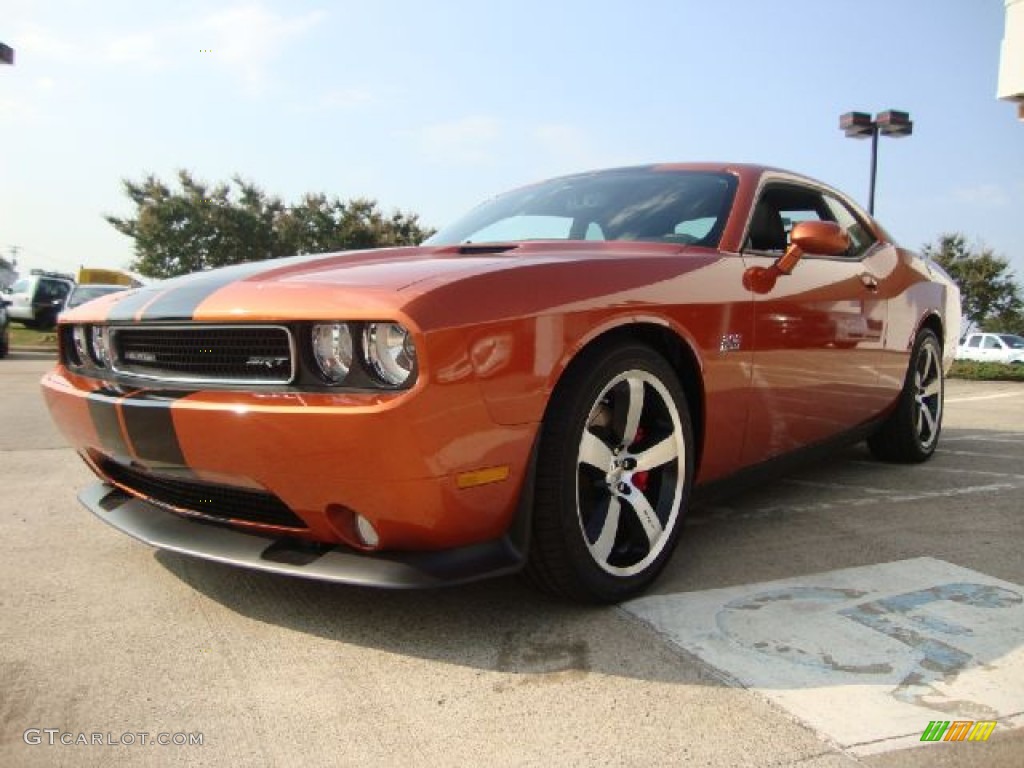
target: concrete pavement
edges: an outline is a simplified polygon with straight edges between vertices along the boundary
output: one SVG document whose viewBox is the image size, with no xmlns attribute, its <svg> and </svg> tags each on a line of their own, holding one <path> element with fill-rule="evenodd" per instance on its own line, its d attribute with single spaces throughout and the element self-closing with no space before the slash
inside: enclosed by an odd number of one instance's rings
<svg viewBox="0 0 1024 768">
<path fill-rule="evenodd" d="M 569 606 L 537 594 L 513 578 L 434 592 L 384 592 L 275 577 L 151 550 L 94 520 L 73 498 L 91 476 L 53 429 L 38 394 L 37 379 L 51 361 L 17 353 L 0 364 L 0 474 L 3 490 L 0 541 L 0 764 L 13 766 L 168 765 L 254 766 L 381 765 L 797 765 L 810 767 L 868 765 L 1019 765 L 1024 762 L 1024 731 L 998 726 L 987 743 L 939 743 L 860 754 L 818 724 L 801 718 L 768 688 L 743 680 L 719 657 L 677 640 L 633 606 L 597 609 Z M 1024 444 L 1024 386 L 950 382 L 946 426 L 939 454 L 925 467 L 893 467 L 873 462 L 859 445 L 765 486 L 693 511 L 680 548 L 651 597 L 670 601 L 665 613 L 679 623 L 671 602 L 683 594 L 711 604 L 719 591 L 849 569 L 860 568 L 928 559 L 1016 589 L 1024 582 L 1024 562 L 1020 556 Z M 997 629 L 1005 646 L 995 665 L 1016 660 L 1021 651 L 1010 626 Z M 836 683 L 829 695 L 849 720 L 871 714 L 841 707 L 846 683 Z M 202 745 L 152 744 L 158 733 L 172 740 L 201 734 Z M 96 734 L 108 744 L 60 744 Z M 921 706 L 920 729 L 939 716 Z"/>
</svg>

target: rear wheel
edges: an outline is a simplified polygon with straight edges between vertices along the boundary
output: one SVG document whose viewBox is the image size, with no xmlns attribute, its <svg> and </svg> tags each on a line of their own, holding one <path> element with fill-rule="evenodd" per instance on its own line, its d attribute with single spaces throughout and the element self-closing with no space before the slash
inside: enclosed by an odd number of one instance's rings
<svg viewBox="0 0 1024 768">
<path fill-rule="evenodd" d="M 10 342 L 9 323 L 4 323 L 0 328 L 0 358 L 4 358 L 8 355 L 10 347 Z"/>
<path fill-rule="evenodd" d="M 533 530 L 527 574 L 540 588 L 577 600 L 614 603 L 639 593 L 658 575 L 671 554 L 679 534 L 692 483 L 693 465 L 692 428 L 686 399 L 675 373 L 665 360 L 647 346 L 632 344 L 600 348 L 586 355 L 572 367 L 554 393 L 542 429 L 537 468 Z"/>
<path fill-rule="evenodd" d="M 927 460 L 935 452 L 941 430 L 943 411 L 944 379 L 941 345 L 935 333 L 929 329 L 922 329 L 916 338 L 904 384 L 896 408 L 876 433 L 868 439 L 869 448 L 876 457 L 888 461 L 907 463 L 915 463 Z"/>
</svg>

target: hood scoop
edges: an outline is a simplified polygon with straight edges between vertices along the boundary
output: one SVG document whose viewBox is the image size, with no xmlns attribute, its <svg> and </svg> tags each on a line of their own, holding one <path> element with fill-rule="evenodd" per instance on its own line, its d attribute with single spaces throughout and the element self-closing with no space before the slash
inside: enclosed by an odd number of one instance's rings
<svg viewBox="0 0 1024 768">
<path fill-rule="evenodd" d="M 457 252 L 461 255 L 478 255 L 503 253 L 520 247 L 516 244 L 464 244 L 459 246 Z"/>
</svg>

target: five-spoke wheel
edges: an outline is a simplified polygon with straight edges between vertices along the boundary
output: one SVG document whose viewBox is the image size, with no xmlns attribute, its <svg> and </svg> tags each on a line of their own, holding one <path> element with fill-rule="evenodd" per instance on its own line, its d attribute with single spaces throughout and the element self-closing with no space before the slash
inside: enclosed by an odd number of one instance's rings
<svg viewBox="0 0 1024 768">
<path fill-rule="evenodd" d="M 637 593 L 653 580 L 671 553 L 679 533 L 692 479 L 692 433 L 687 401 L 673 369 L 649 347 L 631 344 L 600 348 L 586 356 L 569 371 L 553 397 L 544 423 L 538 459 L 533 535 L 528 574 L 544 588 L 573 597 L 601 601 L 617 601 Z"/>
<path fill-rule="evenodd" d="M 875 434 L 867 440 L 872 453 L 883 460 L 912 463 L 926 460 L 934 453 L 940 436 L 943 412 L 944 376 L 941 345 L 935 333 L 927 328 L 919 331 L 911 353 L 910 362 L 902 391 L 894 409 Z"/>
</svg>

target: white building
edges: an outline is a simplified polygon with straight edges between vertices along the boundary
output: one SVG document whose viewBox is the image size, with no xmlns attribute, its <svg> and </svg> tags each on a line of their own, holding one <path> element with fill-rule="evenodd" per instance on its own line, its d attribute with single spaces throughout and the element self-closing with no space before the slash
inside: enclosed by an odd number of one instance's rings
<svg viewBox="0 0 1024 768">
<path fill-rule="evenodd" d="M 1018 103 L 1018 116 L 1024 121 L 1024 0 L 1005 0 L 1006 7 L 1005 30 L 1001 50 L 999 77 L 997 94 L 998 98 Z"/>
</svg>

